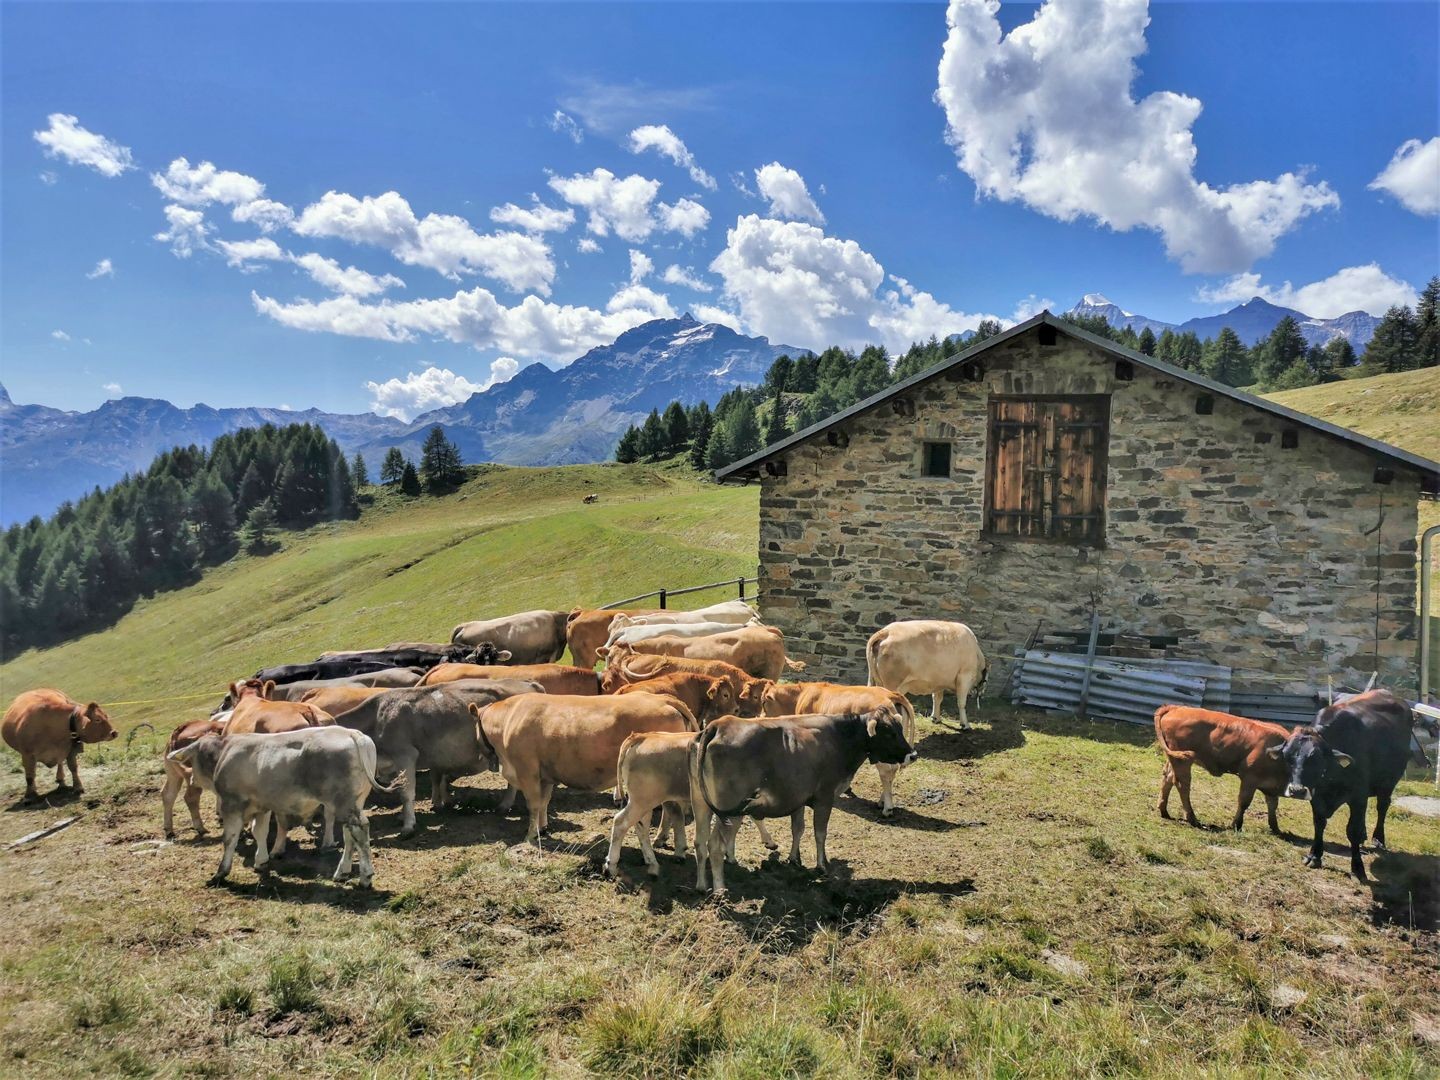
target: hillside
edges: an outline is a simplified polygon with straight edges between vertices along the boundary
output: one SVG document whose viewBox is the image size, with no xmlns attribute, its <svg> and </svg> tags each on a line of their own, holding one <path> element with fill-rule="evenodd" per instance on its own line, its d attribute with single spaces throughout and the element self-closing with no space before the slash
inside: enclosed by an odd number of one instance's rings
<svg viewBox="0 0 1440 1080">
<path fill-rule="evenodd" d="M 597 465 L 536 469 L 489 466 L 452 496 L 409 501 L 387 493 L 357 521 L 328 525 L 284 537 L 285 550 L 262 558 L 241 557 L 209 573 L 197 586 L 142 602 L 113 628 L 48 650 L 33 650 L 0 667 L 0 696 L 7 700 L 29 686 L 60 686 L 77 697 L 108 702 L 148 702 L 113 710 L 124 728 L 146 720 L 161 726 L 213 706 L 225 682 L 267 664 L 311 659 L 327 648 L 379 646 L 394 640 L 446 640 L 455 623 L 532 608 L 606 603 L 663 586 L 676 587 L 754 574 L 756 544 L 756 490 L 700 484 L 689 471 L 653 466 Z M 580 504 L 588 492 L 601 496 L 597 505 Z M 192 701 L 152 701 L 199 693 Z"/>
<path fill-rule="evenodd" d="M 1440 460 L 1440 368 L 1432 368 L 1318 385 L 1266 395 L 1276 402 L 1396 445 L 1433 460 Z"/>
</svg>

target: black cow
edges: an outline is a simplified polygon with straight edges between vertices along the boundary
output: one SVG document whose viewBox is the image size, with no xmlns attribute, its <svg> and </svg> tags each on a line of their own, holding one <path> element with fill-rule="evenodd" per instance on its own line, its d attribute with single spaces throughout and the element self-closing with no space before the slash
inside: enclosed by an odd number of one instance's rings
<svg viewBox="0 0 1440 1080">
<path fill-rule="evenodd" d="M 712 722 L 695 742 L 690 753 L 692 804 L 696 820 L 697 889 L 705 886 L 705 859 L 708 852 L 715 893 L 724 892 L 722 859 L 742 815 L 758 818 L 790 816 L 792 836 L 790 861 L 800 863 L 799 841 L 804 829 L 804 808 L 812 808 L 818 868 L 829 870 L 825 846 L 828 820 L 836 798 L 849 784 L 856 770 L 866 761 L 897 765 L 913 762 L 917 754 L 905 738 L 900 720 L 888 709 L 861 714 L 792 716 L 753 720 L 727 717 Z M 711 820 L 722 819 L 712 835 Z"/>
<path fill-rule="evenodd" d="M 357 675 L 371 673 L 395 666 L 391 664 L 370 660 L 332 660 L 328 659 L 304 664 L 281 665 L 257 671 L 252 677 L 264 681 L 272 681 L 280 685 L 301 680 L 326 680 L 350 678 Z"/>
<path fill-rule="evenodd" d="M 1347 836 L 1351 849 L 1351 869 L 1357 880 L 1368 880 L 1360 852 L 1365 839 L 1366 804 L 1370 796 L 1376 798 L 1377 816 L 1373 841 L 1375 848 L 1385 848 L 1384 826 L 1393 790 L 1403 775 L 1409 753 L 1411 710 L 1408 704 L 1387 690 L 1373 690 L 1320 710 L 1313 726 L 1295 731 L 1282 746 L 1270 748 L 1266 753 L 1284 762 L 1288 774 L 1287 797 L 1307 799 L 1311 803 L 1314 834 L 1312 846 L 1304 861 L 1306 866 L 1317 869 L 1322 863 L 1324 833 L 1328 820 L 1342 806 L 1349 806 Z"/>
<path fill-rule="evenodd" d="M 403 667 L 416 667 L 428 670 L 442 663 L 494 664 L 500 661 L 499 652 L 493 643 L 485 642 L 477 646 L 446 645 L 423 649 L 412 647 L 325 653 L 315 663 L 382 661 L 386 666 Z"/>
</svg>

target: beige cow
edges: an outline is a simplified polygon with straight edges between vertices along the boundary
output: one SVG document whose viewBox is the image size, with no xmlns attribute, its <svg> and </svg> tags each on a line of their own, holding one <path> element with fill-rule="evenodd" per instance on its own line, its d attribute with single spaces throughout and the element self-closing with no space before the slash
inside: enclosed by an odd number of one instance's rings
<svg viewBox="0 0 1440 1080">
<path fill-rule="evenodd" d="M 745 625 L 722 632 L 694 638 L 665 636 L 636 641 L 627 647 L 635 653 L 722 661 L 734 665 L 755 678 L 778 679 L 785 670 L 803 670 L 805 665 L 786 658 L 783 634 L 774 627 Z"/>
<path fill-rule="evenodd" d="M 932 719 L 938 722 L 945 692 L 955 692 L 960 726 L 968 726 L 966 701 L 972 691 L 979 697 L 984 685 L 988 664 L 974 632 L 963 623 L 934 620 L 908 620 L 891 623 L 870 637 L 866 650 L 869 685 L 885 687 L 900 694 L 928 694 L 932 696 Z"/>
</svg>

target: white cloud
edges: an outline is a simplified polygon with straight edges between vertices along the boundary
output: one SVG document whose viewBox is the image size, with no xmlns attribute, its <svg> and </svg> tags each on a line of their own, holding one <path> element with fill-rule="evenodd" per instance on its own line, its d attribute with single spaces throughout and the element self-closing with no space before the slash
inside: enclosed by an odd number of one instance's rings
<svg viewBox="0 0 1440 1080">
<path fill-rule="evenodd" d="M 110 258 L 103 258 L 97 262 L 93 270 L 87 273 L 86 277 L 92 280 L 104 277 L 114 277 L 114 271 L 113 264 Z"/>
<path fill-rule="evenodd" d="M 576 246 L 579 253 L 584 254 L 594 254 L 599 253 L 603 250 L 600 244 L 592 238 L 588 237 L 582 237 L 577 242 Z"/>
<path fill-rule="evenodd" d="M 651 149 L 655 150 L 678 166 L 686 169 L 694 182 L 711 191 L 716 190 L 717 185 L 715 179 L 698 166 L 692 153 L 685 144 L 667 125 L 646 125 L 634 129 L 629 135 L 629 148 L 632 153 L 638 154 Z"/>
<path fill-rule="evenodd" d="M 622 179 L 605 168 L 596 168 L 590 173 L 567 177 L 553 176 L 548 181 L 550 187 L 566 202 L 588 212 L 587 230 L 597 236 L 615 235 L 632 243 L 644 241 L 656 230 L 679 232 L 688 237 L 709 223 L 709 213 L 701 204 L 684 198 L 672 205 L 656 202 L 661 182 L 633 174 Z"/>
<path fill-rule="evenodd" d="M 777 343 L 817 349 L 834 344 L 856 347 L 875 342 L 895 351 L 935 334 L 940 337 L 976 327 L 983 316 L 958 312 L 899 278 L 894 289 L 880 291 L 886 277 L 880 262 L 853 241 L 829 237 L 818 226 L 750 216 L 741 217 L 727 233 L 727 245 L 709 267 L 722 278 L 724 296 L 736 305 L 743 325 Z"/>
<path fill-rule="evenodd" d="M 619 334 L 651 319 L 673 314 L 666 300 L 641 286 L 629 286 L 612 298 L 603 312 L 590 307 L 554 304 L 531 295 L 509 308 L 483 287 L 460 291 L 449 297 L 403 301 L 385 299 L 366 304 L 354 296 L 341 296 L 319 301 L 302 300 L 290 304 L 251 293 L 256 312 L 294 329 L 397 342 L 434 338 L 525 357 L 544 357 L 568 361 L 592 346 L 613 341 Z"/>
<path fill-rule="evenodd" d="M 190 209 L 174 204 L 165 206 L 164 211 L 169 228 L 154 235 L 154 239 L 171 244 L 172 253 L 181 258 L 188 258 L 197 250 L 209 249 L 210 245 L 207 238 L 211 231 L 210 227 L 205 223 L 203 211 Z"/>
<path fill-rule="evenodd" d="M 1032 293 L 1018 302 L 1009 322 L 1017 324 L 1025 321 L 1045 310 L 1053 309 L 1054 301 L 1049 298 L 1037 298 L 1036 294 Z"/>
<path fill-rule="evenodd" d="M 216 202 L 234 206 L 252 202 L 264 196 L 265 186 L 260 181 L 240 173 L 218 169 L 212 162 L 204 161 L 193 167 L 184 156 L 172 161 L 164 174 L 151 173 L 151 182 L 169 201 L 192 207 L 204 207 Z"/>
<path fill-rule="evenodd" d="M 72 164 L 85 166 L 109 178 L 114 178 L 135 167 L 131 150 L 80 126 L 75 116 L 61 113 L 53 113 L 48 116 L 49 127 L 45 130 L 33 132 L 33 138 L 41 144 L 47 157 L 63 159 Z"/>
<path fill-rule="evenodd" d="M 502 356 L 497 358 L 492 362 L 489 377 L 484 385 L 486 389 L 492 386 L 507 382 L 520 370 L 520 364 L 516 359 L 506 356 Z"/>
<path fill-rule="evenodd" d="M 379 294 L 393 287 L 404 287 L 404 281 L 391 274 L 375 275 L 353 266 L 342 267 L 338 261 L 313 253 L 290 257 L 290 261 L 305 270 L 316 283 L 333 292 L 360 297 Z"/>
<path fill-rule="evenodd" d="M 485 388 L 449 370 L 431 366 L 420 372 L 410 372 L 403 379 L 393 378 L 382 383 L 368 381 L 363 385 L 372 395 L 372 410 L 381 415 L 395 417 L 407 422 L 419 413 L 459 403 Z"/>
<path fill-rule="evenodd" d="M 538 196 L 531 193 L 532 207 L 526 208 L 510 203 L 491 209 L 489 217 L 496 223 L 515 227 L 527 232 L 565 231 L 575 222 L 574 210 L 553 208 L 541 203 Z"/>
<path fill-rule="evenodd" d="M 825 218 L 808 191 L 804 180 L 799 173 L 774 162 L 755 170 L 755 178 L 760 196 L 769 201 L 769 213 L 775 217 L 810 221 L 816 224 L 824 224 Z"/>
<path fill-rule="evenodd" d="M 63 330 L 57 329 L 51 332 L 52 339 L 62 342 L 68 342 L 72 339 L 69 334 Z"/>
<path fill-rule="evenodd" d="M 947 138 L 955 148 L 960 168 L 973 179 L 980 194 L 1017 202 L 1064 222 L 1090 217 L 1120 232 L 1139 227 L 1160 232 L 1168 254 L 1188 272 L 1236 273 L 1274 250 L 1276 241 L 1310 213 L 1340 205 L 1327 183 L 1309 184 L 1301 172 L 1216 189 L 1195 178 L 1196 149 L 1191 129 L 1202 108 L 1198 99 L 1159 90 L 1137 101 L 1132 94 L 1137 58 L 1146 51 L 1147 0 L 1046 0 L 1032 19 L 1002 36 L 996 0 L 951 0 L 936 99 L 947 114 Z"/>
<path fill-rule="evenodd" d="M 1211 304 L 1244 302 L 1258 296 L 1274 304 L 1294 309 L 1316 318 L 1332 318 L 1358 309 L 1379 317 L 1391 306 L 1416 304 L 1418 297 L 1413 285 L 1386 274 L 1376 262 L 1342 269 L 1326 278 L 1297 288 L 1287 281 L 1277 286 L 1265 286 L 1258 273 L 1241 273 L 1218 285 L 1198 289 L 1197 299 Z"/>
<path fill-rule="evenodd" d="M 283 203 L 266 198 L 259 198 L 249 202 L 235 206 L 231 213 L 232 221 L 253 224 L 266 233 L 290 226 L 294 220 L 294 211 Z"/>
<path fill-rule="evenodd" d="M 123 387 L 117 382 L 110 382 L 103 385 L 102 389 L 113 398 L 123 396 Z"/>
<path fill-rule="evenodd" d="M 742 332 L 742 324 L 738 315 L 727 309 L 717 306 L 702 304 L 697 304 L 691 306 L 691 313 L 702 322 L 724 325 L 737 332 Z"/>
<path fill-rule="evenodd" d="M 555 110 L 549 122 L 551 130 L 564 135 L 571 139 L 574 143 L 578 144 L 583 141 L 584 136 L 583 131 L 573 118 L 561 110 Z"/>
<path fill-rule="evenodd" d="M 499 281 L 516 291 L 533 290 L 547 296 L 556 270 L 547 245 L 539 238 L 518 232 L 478 233 L 461 217 L 431 213 L 418 220 L 408 202 L 395 191 L 359 198 L 332 190 L 302 211 L 293 228 L 302 236 L 335 238 L 382 247 L 403 263 L 429 268 L 455 280 L 463 273 L 479 273 Z"/>
<path fill-rule="evenodd" d="M 746 175 L 743 171 L 735 171 L 730 174 L 730 179 L 732 186 L 746 198 L 753 198 L 757 197 L 755 192 L 747 186 Z"/>
<path fill-rule="evenodd" d="M 668 89 L 647 85 L 637 80 L 627 83 L 605 83 L 590 79 L 576 80 L 576 88 L 559 99 L 559 105 L 579 117 L 586 129 L 608 135 L 626 132 L 658 115 L 676 116 L 680 114 L 714 109 L 724 97 L 723 92 L 717 88 L 696 86 Z"/>
<path fill-rule="evenodd" d="M 48 170 L 43 170 L 38 174 L 41 182 L 47 186 L 54 186 L 58 181 L 58 176 L 54 171 Z"/>
<path fill-rule="evenodd" d="M 1440 214 L 1440 135 L 1423 143 L 1418 139 L 1408 140 L 1399 147 L 1386 167 L 1368 186 L 1370 190 L 1383 190 L 1395 197 L 1405 208 L 1418 215 L 1431 216 Z"/>
<path fill-rule="evenodd" d="M 653 272 L 654 264 L 650 257 L 638 250 L 631 249 L 629 253 L 630 271 L 630 284 L 637 284 Z"/>
<path fill-rule="evenodd" d="M 237 241 L 216 240 L 214 245 L 224 256 L 228 266 L 248 272 L 259 268 L 256 263 L 267 261 L 286 261 L 290 256 L 271 238 L 259 238 L 249 240 Z"/>
<path fill-rule="evenodd" d="M 699 292 L 706 293 L 713 291 L 713 286 L 698 277 L 691 267 L 683 267 L 673 264 L 666 268 L 661 278 L 665 283 L 682 286 Z"/>
</svg>

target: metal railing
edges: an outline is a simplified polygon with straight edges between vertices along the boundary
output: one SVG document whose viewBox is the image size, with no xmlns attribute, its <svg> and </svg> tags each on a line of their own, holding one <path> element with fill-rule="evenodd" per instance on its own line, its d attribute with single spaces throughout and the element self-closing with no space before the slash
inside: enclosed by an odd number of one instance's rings
<svg viewBox="0 0 1440 1080">
<path fill-rule="evenodd" d="M 606 610 L 625 607 L 634 603 L 658 597 L 658 608 L 667 610 L 667 601 L 671 597 L 724 587 L 736 587 L 738 599 L 747 600 L 746 589 L 747 583 L 758 584 L 758 578 L 735 578 L 707 584 L 674 589 L 663 588 L 603 605 L 598 610 Z"/>
</svg>

